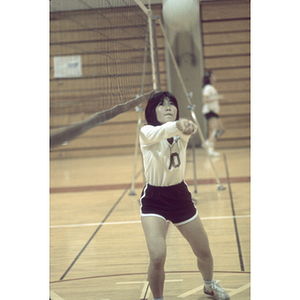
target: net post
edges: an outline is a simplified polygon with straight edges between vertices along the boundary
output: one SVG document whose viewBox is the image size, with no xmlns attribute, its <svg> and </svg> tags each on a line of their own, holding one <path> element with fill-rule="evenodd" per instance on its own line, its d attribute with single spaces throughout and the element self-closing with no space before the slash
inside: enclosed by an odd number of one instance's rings
<svg viewBox="0 0 300 300">
<path fill-rule="evenodd" d="M 158 18 L 160 18 L 152 13 L 151 17 L 152 27 L 153 35 L 154 51 L 155 55 L 156 71 L 156 80 L 157 90 L 159 91 L 161 90 L 160 81 L 160 77 L 159 64 L 158 53 L 157 40 L 156 25 L 155 20 Z"/>
<path fill-rule="evenodd" d="M 142 0 L 135 0 L 135 1 L 144 12 L 148 17 L 150 13 L 151 15 L 151 11 L 148 9 L 146 7 L 141 1 Z"/>
<path fill-rule="evenodd" d="M 142 4 L 141 0 L 135 0 L 135 1 L 143 11 L 144 11 L 148 18 L 149 33 L 150 43 L 150 53 L 152 72 L 153 88 L 156 92 L 157 88 L 157 81 L 155 67 L 154 51 L 153 40 L 153 24 L 155 24 L 156 23 L 152 22 L 152 17 L 153 13 L 151 9 L 147 9 L 143 3 Z"/>
<path fill-rule="evenodd" d="M 152 13 L 150 10 L 151 14 L 148 14 L 149 31 L 150 43 L 150 48 L 151 64 L 152 70 L 153 88 L 155 90 L 157 90 L 157 83 L 155 67 L 154 57 L 153 34 L 153 24 L 151 15 Z"/>
<path fill-rule="evenodd" d="M 192 148 L 193 164 L 194 180 L 194 193 L 197 194 L 197 181 L 196 168 L 196 164 L 195 147 L 195 140 L 193 136 L 191 137 L 192 143 Z"/>
<path fill-rule="evenodd" d="M 142 120 L 142 114 L 143 108 L 141 104 L 140 105 L 135 107 L 136 111 L 137 113 L 138 111 L 138 120 L 136 138 L 135 144 L 134 161 L 133 174 L 132 178 L 131 189 L 129 193 L 129 195 L 136 195 L 135 188 L 135 177 L 137 164 L 137 160 L 139 141 L 139 134 L 141 126 Z M 138 95 L 137 96 L 138 98 Z"/>
<path fill-rule="evenodd" d="M 205 138 L 204 137 L 200 126 L 195 114 L 194 109 L 195 105 L 192 104 L 191 99 L 192 93 L 188 94 L 182 77 L 177 63 L 169 42 L 165 31 L 160 18 L 157 19 L 161 29 L 167 46 L 174 65 L 176 71 L 180 81 L 183 89 L 186 96 L 187 101 L 189 104 L 188 108 L 190 109 L 191 114 L 192 118 L 197 126 L 198 130 L 197 130 L 203 145 L 205 149 L 210 163 L 213 170 L 218 187 L 218 190 L 223 190 L 225 189 L 222 185 L 216 170 L 209 153 L 208 148 L 205 142 Z"/>
<path fill-rule="evenodd" d="M 137 128 L 136 138 L 134 156 L 134 163 L 132 181 L 131 185 L 131 189 L 129 193 L 129 195 L 136 195 L 135 188 L 135 182 L 137 159 L 137 155 L 139 144 L 138 140 L 141 127 L 142 119 L 142 114 L 143 108 L 141 103 L 140 105 L 135 108 L 138 113 L 138 117 Z M 147 50 L 147 46 L 149 39 L 149 31 L 148 33 L 149 28 L 147 27 L 145 42 L 144 56 L 143 71 L 141 89 L 141 96 L 144 92 L 145 71 L 146 60 L 147 58 L 146 52 Z M 143 173 L 143 182 L 145 186 L 145 183 L 144 172 Z M 144 170 L 143 159 L 142 160 L 142 166 L 143 170 Z"/>
</svg>

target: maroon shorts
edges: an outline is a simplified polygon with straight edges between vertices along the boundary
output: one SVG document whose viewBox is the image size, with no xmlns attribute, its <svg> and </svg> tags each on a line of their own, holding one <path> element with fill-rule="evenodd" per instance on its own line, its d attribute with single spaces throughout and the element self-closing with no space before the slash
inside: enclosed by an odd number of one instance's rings
<svg viewBox="0 0 300 300">
<path fill-rule="evenodd" d="M 214 117 L 215 118 L 219 118 L 219 115 L 214 112 L 210 111 L 209 113 L 205 114 L 205 117 L 208 121 L 209 119 Z"/>
<path fill-rule="evenodd" d="M 162 186 L 164 187 L 153 186 L 147 183 L 142 192 L 140 200 L 141 208 L 141 217 L 152 216 L 156 216 L 172 222 L 175 225 L 181 225 L 189 222 L 193 220 L 197 217 L 198 213 L 194 203 L 190 192 L 185 182 L 183 180 L 181 183 L 171 186 Z"/>
</svg>

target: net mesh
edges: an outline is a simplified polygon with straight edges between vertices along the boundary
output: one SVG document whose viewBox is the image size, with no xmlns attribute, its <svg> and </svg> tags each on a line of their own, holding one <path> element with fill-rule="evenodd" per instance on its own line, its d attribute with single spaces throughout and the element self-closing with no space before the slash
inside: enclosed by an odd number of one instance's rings
<svg viewBox="0 0 300 300">
<path fill-rule="evenodd" d="M 68 3 L 74 5 L 71 0 L 65 0 L 63 4 L 65 11 L 60 10 L 59 4 L 56 8 L 53 1 L 50 17 L 50 123 L 50 130 L 71 124 L 79 120 L 74 117 L 80 115 L 80 121 L 100 111 L 107 110 L 136 98 L 137 95 L 146 94 L 153 90 L 148 23 L 147 17 L 134 0 L 98 1 L 97 5 L 102 7 L 96 9 L 91 5 L 92 1 L 84 0 L 78 0 L 81 10 L 75 11 L 68 11 Z M 55 125 L 54 116 L 60 116 L 59 125 Z"/>
</svg>

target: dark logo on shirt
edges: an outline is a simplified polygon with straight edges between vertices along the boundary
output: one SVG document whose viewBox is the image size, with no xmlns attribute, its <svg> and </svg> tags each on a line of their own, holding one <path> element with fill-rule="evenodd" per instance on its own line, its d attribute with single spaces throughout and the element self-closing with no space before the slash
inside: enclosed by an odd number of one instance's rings
<svg viewBox="0 0 300 300">
<path fill-rule="evenodd" d="M 180 160 L 179 155 L 178 153 L 172 153 L 170 157 L 170 162 L 169 171 L 172 167 L 174 168 L 178 168 L 181 164 Z"/>
</svg>

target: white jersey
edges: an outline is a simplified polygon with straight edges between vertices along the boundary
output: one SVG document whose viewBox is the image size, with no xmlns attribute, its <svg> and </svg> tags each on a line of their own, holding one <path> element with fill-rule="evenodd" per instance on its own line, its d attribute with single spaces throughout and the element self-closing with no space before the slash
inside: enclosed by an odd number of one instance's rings
<svg viewBox="0 0 300 300">
<path fill-rule="evenodd" d="M 186 163 L 186 148 L 190 135 L 183 134 L 176 126 L 176 121 L 173 122 L 168 122 L 159 126 L 146 125 L 141 128 L 140 135 L 140 145 L 143 156 L 146 180 L 150 185 L 157 186 L 168 186 L 177 184 L 183 181 Z M 172 145 L 166 139 L 174 137 Z"/>
<path fill-rule="evenodd" d="M 202 113 L 205 114 L 209 113 L 211 111 L 216 113 L 217 114 L 219 113 L 220 109 L 218 100 L 216 100 L 211 102 L 210 102 L 203 105 L 202 109 Z M 218 92 L 217 91 L 212 85 L 208 84 L 204 86 L 202 92 L 203 96 L 207 96 L 209 99 L 214 98 L 218 96 Z"/>
</svg>

